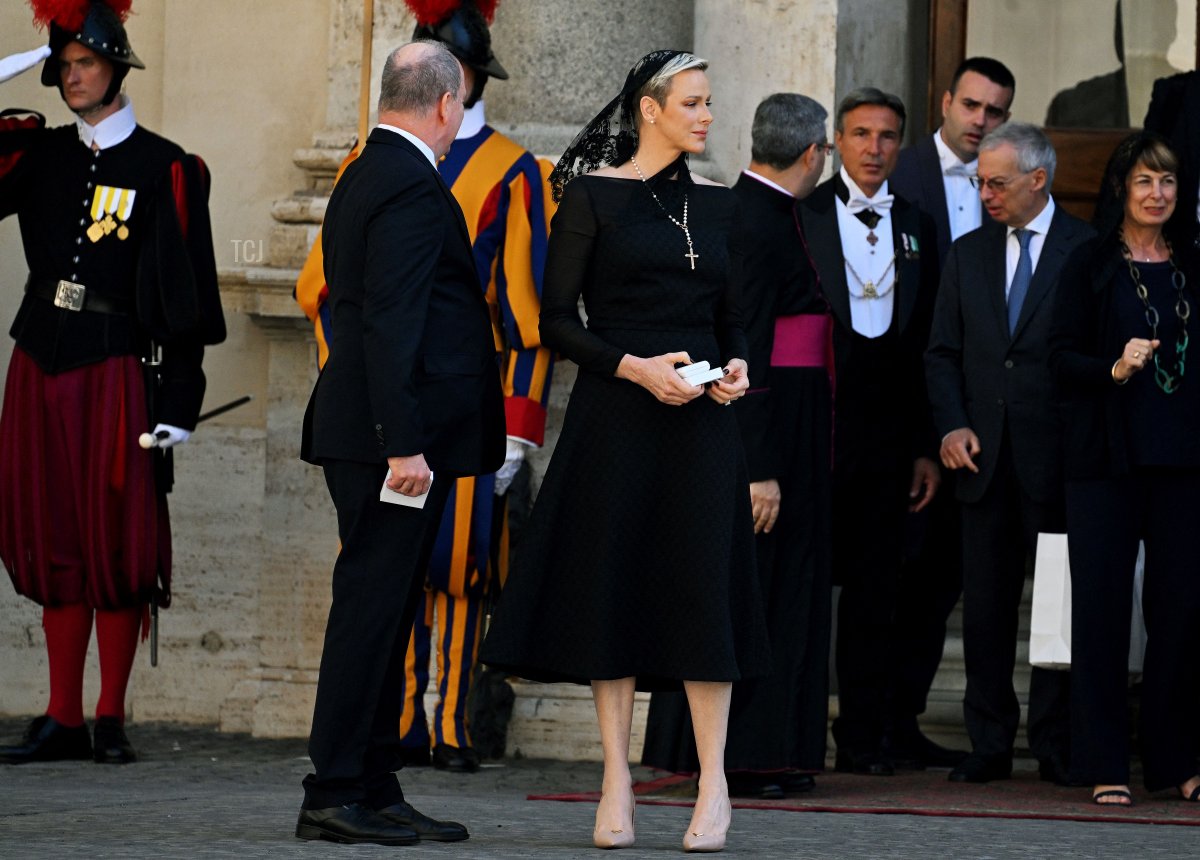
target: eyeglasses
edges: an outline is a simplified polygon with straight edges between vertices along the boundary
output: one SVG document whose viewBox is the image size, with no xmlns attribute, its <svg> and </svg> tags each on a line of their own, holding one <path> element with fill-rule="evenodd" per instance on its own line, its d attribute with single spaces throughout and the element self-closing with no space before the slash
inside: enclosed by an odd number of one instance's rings
<svg viewBox="0 0 1200 860">
<path fill-rule="evenodd" d="M 994 194 L 999 195 L 1003 195 L 1010 186 L 1015 182 L 1018 177 L 1027 175 L 1034 171 L 1020 172 L 1017 177 L 987 178 L 976 176 L 969 177 L 972 186 L 980 191 L 985 186 Z"/>
<path fill-rule="evenodd" d="M 835 148 L 834 144 L 827 142 L 817 144 L 818 148 L 827 156 L 831 155 Z"/>
</svg>

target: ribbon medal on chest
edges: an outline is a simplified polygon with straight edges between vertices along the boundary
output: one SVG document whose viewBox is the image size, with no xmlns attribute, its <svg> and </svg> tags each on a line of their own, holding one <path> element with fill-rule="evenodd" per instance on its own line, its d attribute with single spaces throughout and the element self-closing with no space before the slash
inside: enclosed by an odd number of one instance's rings
<svg viewBox="0 0 1200 860">
<path fill-rule="evenodd" d="M 126 224 L 132 212 L 136 192 L 131 189 L 97 185 L 90 210 L 93 222 L 86 232 L 91 242 L 96 243 L 102 238 L 114 232 L 119 240 L 125 241 L 131 232 Z"/>
</svg>

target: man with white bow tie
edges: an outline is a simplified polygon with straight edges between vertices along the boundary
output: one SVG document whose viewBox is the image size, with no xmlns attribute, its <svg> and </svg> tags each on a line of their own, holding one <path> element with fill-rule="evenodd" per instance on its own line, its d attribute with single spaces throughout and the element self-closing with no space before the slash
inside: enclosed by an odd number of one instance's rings
<svg viewBox="0 0 1200 860">
<path fill-rule="evenodd" d="M 897 648 L 893 649 L 893 693 L 890 705 L 888 734 L 889 748 L 897 768 L 954 767 L 966 755 L 962 751 L 946 749 L 929 740 L 919 729 L 918 716 L 925 711 L 928 693 L 942 658 L 948 619 L 962 592 L 961 515 L 950 474 L 936 501 L 920 514 L 909 518 L 897 620 Z M 893 192 L 903 196 L 933 218 L 937 233 L 939 271 L 953 241 L 991 220 L 986 216 L 975 184 L 980 140 L 1008 119 L 1016 83 L 1010 70 L 995 58 L 971 57 L 960 63 L 942 100 L 942 124 L 935 132 L 901 151 L 889 184 Z"/>
<path fill-rule="evenodd" d="M 871 775 L 890 775 L 894 769 L 884 744 L 886 704 L 890 694 L 888 651 L 892 646 L 906 512 L 925 509 L 936 493 L 941 478 L 933 458 L 936 448 L 922 370 L 922 355 L 928 335 L 937 276 L 934 230 L 931 219 L 901 197 L 891 195 L 887 180 L 895 167 L 907 113 L 897 97 L 866 86 L 846 95 L 835 116 L 835 142 L 843 163 L 839 172 L 798 205 L 816 280 L 831 315 L 832 379 L 835 391 L 833 458 L 833 559 L 835 583 L 843 586 L 838 609 L 836 656 L 840 711 L 832 729 L 837 746 L 837 769 Z"/>
</svg>

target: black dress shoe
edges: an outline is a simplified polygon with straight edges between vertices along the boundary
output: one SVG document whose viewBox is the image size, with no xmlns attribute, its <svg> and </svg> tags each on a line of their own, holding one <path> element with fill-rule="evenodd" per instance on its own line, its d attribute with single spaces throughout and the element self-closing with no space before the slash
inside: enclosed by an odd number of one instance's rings
<svg viewBox="0 0 1200 860">
<path fill-rule="evenodd" d="M 399 756 L 405 767 L 428 767 L 431 763 L 431 748 L 427 745 L 408 747 L 410 746 L 400 747 Z"/>
<path fill-rule="evenodd" d="M 971 753 L 951 771 L 948 777 L 949 781 L 963 783 L 985 783 L 991 781 L 1011 778 L 1012 766 L 1011 758 L 995 758 Z"/>
<path fill-rule="evenodd" d="M 896 768 L 906 770 L 923 770 L 927 768 L 954 768 L 964 761 L 968 755 L 968 751 L 949 749 L 941 746 L 928 738 L 917 727 L 912 730 L 893 734 L 890 743 L 890 754 Z"/>
<path fill-rule="evenodd" d="M 764 773 L 748 771 L 734 771 L 726 774 L 729 796 L 759 799 L 771 800 L 784 799 L 785 793 L 780 780 L 786 774 L 774 773 Z"/>
<path fill-rule="evenodd" d="M 788 773 L 784 775 L 781 784 L 782 788 L 785 794 L 797 794 L 810 792 L 814 790 L 815 786 L 815 779 L 813 775 L 802 773 Z"/>
<path fill-rule="evenodd" d="M 1048 757 L 1039 760 L 1039 778 L 1044 781 L 1049 781 L 1063 787 L 1081 787 L 1092 784 L 1071 779 L 1069 768 L 1058 754 L 1052 754 Z"/>
<path fill-rule="evenodd" d="M 0 763 L 17 764 L 44 761 L 71 760 L 87 760 L 92 758 L 91 740 L 86 725 L 68 728 L 47 714 L 34 719 L 28 727 L 21 744 L 0 747 Z"/>
<path fill-rule="evenodd" d="M 123 729 L 121 721 L 115 717 L 108 716 L 97 718 L 94 728 L 93 758 L 96 763 L 125 764 L 137 761 L 137 755 Z"/>
<path fill-rule="evenodd" d="M 423 841 L 452 842 L 464 841 L 470 837 L 465 826 L 457 822 L 436 820 L 420 812 L 406 802 L 401 802 L 377 810 L 382 817 L 415 831 L 419 838 Z"/>
<path fill-rule="evenodd" d="M 436 769 L 462 773 L 474 773 L 480 768 L 480 755 L 471 747 L 460 748 L 442 744 L 434 746 L 432 753 L 432 765 Z"/>
<path fill-rule="evenodd" d="M 894 776 L 895 768 L 890 759 L 877 751 L 856 751 L 839 749 L 836 754 L 835 761 L 835 771 L 840 772 L 874 776 Z"/>
<path fill-rule="evenodd" d="M 369 843 L 392 846 L 412 845 L 419 842 L 418 834 L 413 830 L 358 803 L 321 809 L 304 809 L 300 812 L 295 832 L 296 837 L 307 840 L 324 840 L 347 844 Z"/>
</svg>

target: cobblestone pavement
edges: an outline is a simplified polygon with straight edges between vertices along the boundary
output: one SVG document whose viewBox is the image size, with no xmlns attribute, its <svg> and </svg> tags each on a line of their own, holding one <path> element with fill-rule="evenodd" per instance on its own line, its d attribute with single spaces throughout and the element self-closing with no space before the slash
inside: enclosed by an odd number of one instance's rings
<svg viewBox="0 0 1200 860">
<path fill-rule="evenodd" d="M 600 853 L 589 845 L 595 806 L 587 803 L 530 802 L 527 794 L 589 790 L 599 785 L 598 764 L 519 760 L 488 767 L 474 775 L 455 775 L 427 769 L 411 769 L 402 776 L 408 798 L 422 811 L 468 824 L 472 839 L 455 845 L 429 844 L 399 848 L 302 842 L 293 836 L 302 776 L 310 769 L 302 741 L 256 739 L 202 728 L 160 724 L 133 724 L 128 731 L 143 760 L 124 768 L 73 762 L 0 767 L 0 858 L 238 858 L 371 858 L 389 856 L 467 860 L 478 858 L 597 858 Z M 834 814 L 736 810 L 726 857 L 776 858 L 1185 858 L 1200 854 L 1200 830 L 1189 827 L 883 815 Z M 641 805 L 637 814 L 638 846 L 620 853 L 619 860 L 678 856 L 690 812 L 682 808 Z M 7 742 L 20 736 L 25 720 L 0 718 L 0 737 Z"/>
</svg>

